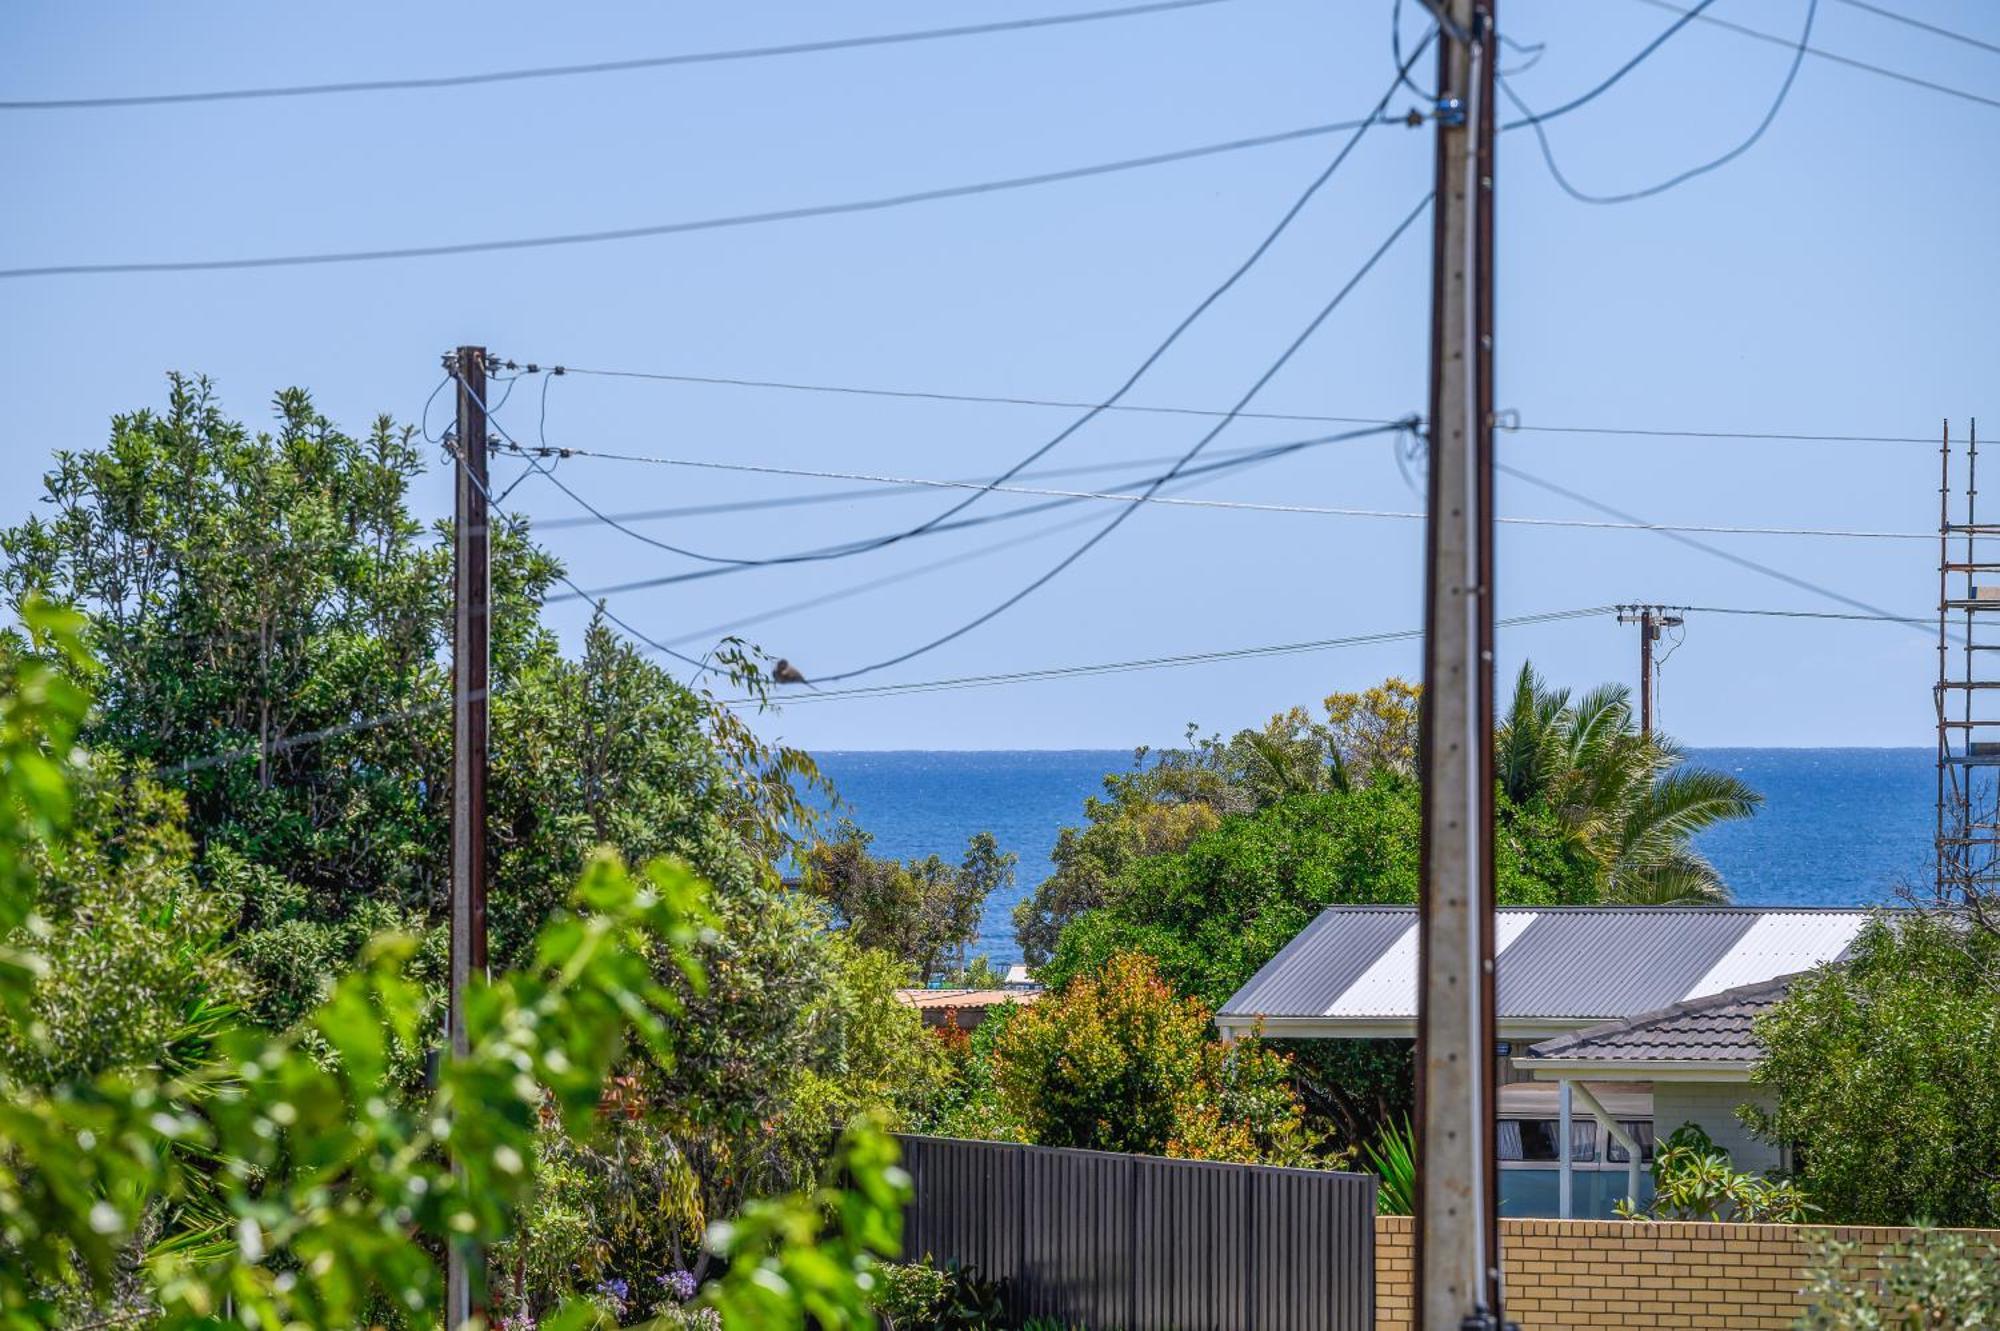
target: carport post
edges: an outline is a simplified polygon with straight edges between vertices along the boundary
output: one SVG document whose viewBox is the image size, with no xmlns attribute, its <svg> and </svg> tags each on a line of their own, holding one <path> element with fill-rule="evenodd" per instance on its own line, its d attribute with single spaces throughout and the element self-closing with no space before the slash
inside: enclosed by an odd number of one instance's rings
<svg viewBox="0 0 2000 1331">
<path fill-rule="evenodd" d="M 1573 1217 L 1572 1104 L 1571 1081 L 1565 1077 L 1559 1081 L 1559 1217 L 1566 1220 Z"/>
</svg>

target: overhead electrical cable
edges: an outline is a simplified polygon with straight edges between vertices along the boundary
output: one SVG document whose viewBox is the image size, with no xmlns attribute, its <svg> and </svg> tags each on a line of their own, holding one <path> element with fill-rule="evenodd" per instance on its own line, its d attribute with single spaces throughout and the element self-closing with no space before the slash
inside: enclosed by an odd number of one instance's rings
<svg viewBox="0 0 2000 1331">
<path fill-rule="evenodd" d="M 1073 502 L 1092 499 L 1136 500 L 1136 495 L 1022 486 L 1001 486 L 982 480 L 934 482 L 916 479 L 875 492 L 893 494 L 932 489 L 952 489 L 1051 498 L 1055 503 L 1023 506 L 976 518 L 942 521 L 928 526 L 922 535 L 934 535 L 996 521 L 1011 520 Z M 1184 480 L 1213 473 L 1237 470 L 1328 444 L 1347 442 L 1382 432 L 1382 426 L 1366 430 L 1314 437 L 1261 447 L 1173 473 L 1166 477 L 1144 476 L 1126 483 L 1131 486 L 1145 486 L 1159 479 Z M 744 569 L 810 561 L 794 557 L 782 559 L 728 559 L 705 555 L 634 531 L 615 515 L 604 513 L 558 479 L 551 469 L 543 476 L 588 513 L 588 519 L 641 542 L 696 561 Z M 875 537 L 822 548 L 810 554 L 826 558 L 880 548 Z M 568 457 L 609 458 L 618 456 L 573 448 L 566 450 Z M 1399 429 L 1414 429 L 1415 418 L 1393 424 Z M 732 469 L 756 470 L 749 464 L 726 464 Z"/>
<path fill-rule="evenodd" d="M 1687 11 L 1610 75 L 1589 90 L 1545 112 L 1528 114 L 1522 119 L 1502 124 L 1500 130 L 1509 131 L 1555 119 L 1579 109 L 1607 91 L 1651 56 L 1666 42 L 1713 4 L 1716 0 L 1701 0 L 1693 8 Z"/>
<path fill-rule="evenodd" d="M 762 390 L 1051 409 L 1085 409 L 1097 404 L 1070 398 L 897 389 L 871 386 L 566 366 L 565 374 Z M 1581 425 L 1547 425 L 1523 422 L 1501 426 L 1507 433 L 1566 433 L 1707 439 L 1920 444 L 1936 447 L 1937 437 L 1685 429 Z M 1244 410 L 1236 419 L 1307 423 L 1352 424 L 1394 424 L 1393 418 Z M 1105 406 L 1104 410 L 1131 413 L 1216 417 L 1226 414 L 1225 409 L 1121 402 Z"/>
<path fill-rule="evenodd" d="M 783 704 L 908 695 L 1057 679 L 1068 679 L 1254 658 L 1298 654 L 1419 639 L 1424 635 L 1421 627 L 1333 638 L 1089 664 L 820 691 L 801 695 L 787 695 Z M 1598 606 L 1502 619 L 1497 627 L 1510 628 L 1604 615 L 1615 611 L 1614 606 Z M 731 703 L 746 703 L 755 700 L 743 699 Z"/>
<path fill-rule="evenodd" d="M 121 108 L 353 94 L 448 89 L 491 84 L 631 72 L 653 69 L 802 55 L 1004 33 L 1125 18 L 1210 6 L 1228 0 L 1155 0 L 1151 3 L 1115 8 L 913 31 L 821 40 L 778 45 L 461 74 L 119 96 L 0 100 L 0 111 L 47 111 Z"/>
<path fill-rule="evenodd" d="M 871 482 L 899 492 L 914 488 L 983 489 L 997 494 L 1125 504 L 1143 504 L 1266 513 L 1422 521 L 1422 511 L 1377 509 L 1271 501 L 1192 498 L 1147 494 L 1143 491 L 1098 491 L 1012 485 L 993 486 L 986 482 L 666 457 L 572 449 L 572 455 L 673 467 L 809 479 Z M 1502 524 L 1610 530 L 1676 531 L 1712 534 L 1936 541 L 1936 531 L 1731 524 L 1666 523 L 1515 516 L 1498 517 Z M 1290 451 L 1311 443 L 1345 442 L 1405 425 L 1391 421 L 1389 427 L 1275 446 Z M 1206 472 L 1211 467 L 1190 467 L 1177 474 L 1180 479 Z M 1043 510 L 1043 506 L 1030 506 L 988 520 Z M 1264 449 L 1250 456 L 1250 461 L 1262 460 Z M 673 580 L 687 580 L 704 575 L 692 573 Z"/>
<path fill-rule="evenodd" d="M 716 671 L 705 659 L 694 658 L 650 637 L 611 611 L 607 603 L 600 599 L 596 602 L 598 613 L 644 645 L 694 668 L 697 676 Z M 496 502 L 488 485 L 482 483 L 464 466 L 463 441 L 452 439 L 446 443 L 455 464 L 486 500 L 489 508 L 489 523 L 495 519 L 522 522 Z M 449 377 L 479 403 L 488 426 L 512 442 L 504 428 L 495 418 L 479 394 L 454 368 Z M 564 570 L 558 567 L 554 576 L 580 598 L 587 594 Z M 528 468 L 547 475 L 538 458 L 531 455 L 527 457 Z"/>
<path fill-rule="evenodd" d="M 929 574 L 1050 537 L 1098 521 L 1096 514 L 1086 513 L 940 559 L 928 560 L 917 566 L 699 630 L 668 640 L 676 647 L 690 642 L 711 640 L 718 635 L 732 633 L 791 614 L 807 611 Z M 1194 474 L 1200 469 L 1190 468 L 1175 481 L 1176 486 L 1196 486 L 1214 480 L 1222 473 Z M 1272 459 L 1267 457 L 1251 457 L 1243 465 L 1250 466 Z M 1054 505 L 1034 505 L 1029 507 L 1037 511 Z"/>
<path fill-rule="evenodd" d="M 842 682 L 897 665 L 941 647 L 984 625 L 1052 581 L 1110 535 L 1144 505 L 1135 502 L 1124 506 L 1103 526 L 1062 559 L 1008 597 L 946 633 L 890 657 L 839 672 L 819 675 L 820 683 Z M 1342 286 L 1234 404 L 1237 409 L 1246 406 L 1279 373 L 1427 209 L 1433 196 L 1426 192 Z M 1156 481 L 1143 493 L 1150 498 L 1233 422 L 1234 415 L 1225 415 L 1198 440 L 1167 475 Z M 1392 426 L 1353 433 L 1383 432 L 1397 428 Z"/>
<path fill-rule="evenodd" d="M 616 512 L 604 516 L 620 522 L 656 521 L 896 497 L 923 492 L 928 486 L 876 484 L 844 489 Z M 1172 456 L 1152 456 L 1038 469 L 1020 474 L 1020 478 L 1039 480 L 1098 473 L 1143 466 L 1165 466 L 1174 460 Z M 543 531 L 602 525 L 598 517 L 584 515 L 560 517 L 531 517 L 535 530 Z M 1247 466 L 1264 458 L 1266 447 L 1252 446 L 1215 451 L 1216 466 L 1242 459 Z M 985 484 L 978 478 L 963 478 L 966 485 Z"/>
<path fill-rule="evenodd" d="M 226 766 L 239 762 L 276 756 L 302 747 L 443 711 L 452 706 L 452 699 L 442 699 L 307 732 L 262 744 L 245 746 L 177 763 L 168 763 L 155 767 L 149 775 L 158 779 Z"/>
<path fill-rule="evenodd" d="M 1497 471 L 1622 521 L 1641 524 L 1669 539 L 1762 575 L 1848 606 L 1871 616 L 1901 620 L 1894 613 L 1821 584 L 1735 553 L 1671 528 L 1650 524 L 1630 513 L 1569 488 L 1506 464 L 1496 464 Z"/>
<path fill-rule="evenodd" d="M 1327 136 L 1362 128 L 1363 122 L 1353 121 L 1319 125 L 1086 166 L 863 199 L 610 229 L 441 244 L 235 258 L 37 265 L 0 269 L 0 280 L 61 276 L 224 271 L 440 257 L 604 243 L 886 210 L 900 207 L 1041 186 Z"/>
<path fill-rule="evenodd" d="M 1088 500 L 1111 497 L 1097 492 L 1030 491 L 1024 488 L 1007 493 L 1044 494 L 1057 496 L 1044 501 L 977 516 L 958 518 L 934 528 L 931 535 L 941 535 L 974 527 L 1021 519 Z M 1186 468 L 1169 482 L 1175 490 L 1201 485 L 1227 471 L 1232 472 L 1274 460 L 1310 445 L 1344 441 L 1348 436 L 1332 437 L 1269 447 L 1237 459 Z M 711 566 L 696 570 L 649 577 L 591 589 L 589 595 L 618 594 L 674 585 L 747 571 L 744 566 Z M 1095 516 L 1088 515 L 1076 521 L 1044 530 L 1053 531 L 1097 521 Z M 1122 502 L 1133 502 L 1138 496 L 1121 494 L 1116 497 Z M 551 604 L 570 598 L 560 595 L 548 599 Z M 894 487 L 892 492 L 901 493 L 916 487 Z M 1132 483 L 1143 486 L 1154 478 L 1148 477 Z M 1152 502 L 1164 502 L 1156 497 Z"/>
<path fill-rule="evenodd" d="M 2000 108 L 1999 99 L 1901 72 L 1808 44 L 1806 54 L 1855 69 L 1985 106 Z M 1793 39 L 1754 28 L 1711 14 L 1703 13 L 1699 21 L 1764 42 L 1790 48 L 1794 45 Z M 1636 0 L 1641 3 L 1672 13 L 1686 14 L 1686 8 L 1669 0 Z"/>
<path fill-rule="evenodd" d="M 1309 183 L 1245 257 L 1215 286 L 1150 350 L 1107 398 L 1092 404 L 1073 421 L 1012 464 L 990 484 L 1007 482 L 1060 446 L 1129 394 L 1180 340 L 1215 305 L 1263 260 L 1315 197 L 1347 161 L 1394 95 L 1398 84 L 1391 82 L 1368 114 L 1322 170 Z M 799 551 L 781 555 L 752 558 L 717 556 L 671 546 L 675 553 L 701 561 L 756 567 L 845 558 L 881 549 L 928 532 L 978 502 L 990 489 L 983 486 L 920 524 L 832 550 Z M 1429 44 L 1431 33 L 1410 53 L 1409 62 L 1414 62 Z"/>
<path fill-rule="evenodd" d="M 2000 55 L 2000 44 L 1991 43 L 1962 32 L 1926 22 L 1913 16 L 1861 0 L 1839 0 L 1845 5 L 1958 43 Z"/>
<path fill-rule="evenodd" d="M 1582 189 L 1570 181 L 1559 165 L 1543 122 L 1550 117 L 1536 114 L 1503 77 L 1496 80 L 1503 94 L 1523 113 L 1525 119 L 1517 123 L 1531 128 L 1552 178 L 1565 193 L 1580 202 L 1603 205 L 1632 202 L 1666 192 L 1690 180 L 1716 170 L 1742 156 L 1762 138 L 1776 118 L 1788 98 L 1808 48 L 1808 44 L 1820 0 L 1807 0 L 1805 18 L 1788 70 L 1763 118 L 1745 139 L 1717 157 L 1651 185 L 1619 193 L 1597 194 Z M 1701 16 L 1701 9 L 1713 0 L 1704 0 L 1704 4 L 1689 12 L 1669 30 L 1667 36 L 1687 22 Z"/>
</svg>

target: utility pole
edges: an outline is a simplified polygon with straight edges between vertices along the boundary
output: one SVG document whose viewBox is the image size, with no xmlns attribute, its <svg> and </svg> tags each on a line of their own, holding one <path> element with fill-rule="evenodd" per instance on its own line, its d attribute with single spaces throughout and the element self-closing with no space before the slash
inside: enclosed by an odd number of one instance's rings
<svg viewBox="0 0 2000 1331">
<path fill-rule="evenodd" d="M 1641 732 L 1643 737 L 1650 739 L 1654 732 L 1654 645 L 1660 638 L 1663 629 L 1684 625 L 1683 617 L 1663 605 L 1634 605 L 1618 607 L 1618 623 L 1623 624 L 1637 624 L 1640 630 L 1640 672 Z"/>
<path fill-rule="evenodd" d="M 1493 825 L 1494 617 L 1493 301 L 1495 0 L 1426 0 L 1441 29 L 1437 89 L 1428 473 L 1425 665 L 1421 748 L 1423 793 L 1417 1046 L 1418 1188 L 1415 1222 L 1418 1331 L 1496 1331 L 1502 1324 L 1494 1099 L 1497 1047 L 1493 1008 L 1494 863 Z"/>
<path fill-rule="evenodd" d="M 460 1060 L 470 1052 L 464 1002 L 471 977 L 486 975 L 486 836 L 490 598 L 486 349 L 462 345 L 446 362 L 457 381 L 454 613 L 452 669 L 453 757 L 449 931 L 449 1004 L 447 1057 Z M 475 1245 L 454 1237 L 447 1245 L 446 1331 L 455 1331 L 470 1322 L 484 1300 L 474 1292 L 483 1289 L 482 1255 Z"/>
</svg>

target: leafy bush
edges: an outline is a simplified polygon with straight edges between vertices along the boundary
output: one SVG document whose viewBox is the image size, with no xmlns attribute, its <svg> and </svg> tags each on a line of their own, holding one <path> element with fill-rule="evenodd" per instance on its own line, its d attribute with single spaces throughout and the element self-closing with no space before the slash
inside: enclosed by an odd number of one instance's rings
<svg viewBox="0 0 2000 1331">
<path fill-rule="evenodd" d="M 1951 1226 L 2000 1226 L 2000 935 L 1928 917 L 1907 917 L 1894 924 L 1874 921 L 1859 934 L 1845 962 L 1796 978 L 1786 997 L 1759 1020 L 1756 1031 L 1766 1053 L 1754 1076 L 1775 1093 L 1775 1109 L 1746 1116 L 1757 1132 L 1797 1148 L 1801 1181 L 1835 1223 L 1878 1225 L 1922 1221 Z"/>
<path fill-rule="evenodd" d="M 1927 1231 L 1879 1256 L 1879 1274 L 1865 1275 L 1853 1269 L 1864 1264 L 1860 1246 L 1829 1241 L 1823 1245 L 1809 1270 L 1806 1293 L 1814 1305 L 1794 1324 L 1802 1331 L 1953 1331 L 2000 1326 L 2000 1262 L 1993 1250 L 1952 1232 Z"/>
<path fill-rule="evenodd" d="M 1627 1199 L 1615 1204 L 1619 1218 L 1642 1220 L 1695 1220 L 1790 1224 L 1804 1224 L 1816 1210 L 1795 1182 L 1787 1179 L 1768 1179 L 1753 1173 L 1735 1170 L 1727 1153 L 1716 1146 L 1704 1131 L 1692 1123 L 1683 1125 L 1657 1146 L 1652 1171 L 1656 1193 L 1648 1208 L 1634 1208 Z"/>
<path fill-rule="evenodd" d="M 944 1267 L 945 1295 L 935 1315 L 934 1331 L 993 1331 L 1006 1325 L 1005 1290 L 1000 1281 L 983 1276 L 977 1268 L 953 1262 Z"/>
<path fill-rule="evenodd" d="M 875 1307 L 889 1331 L 920 1331 L 933 1325 L 947 1294 L 947 1274 L 927 1260 L 921 1262 L 884 1265 L 877 1273 L 877 1288 L 874 1298 Z"/>
<path fill-rule="evenodd" d="M 1320 1160 L 1319 1141 L 1305 1126 L 1303 1109 L 1290 1086 L 1288 1062 L 1253 1038 L 1225 1047 L 1213 1037 L 1211 1012 L 1196 1000 L 1176 998 L 1148 956 L 1128 952 L 1113 958 L 1100 973 L 1076 977 L 1065 989 L 1013 1014 L 993 1044 L 993 1076 L 1005 1114 L 1037 1144 L 1247 1162 L 1306 1165 Z"/>
<path fill-rule="evenodd" d="M 212 1056 L 176 1072 L 148 1066 L 102 1071 L 37 1088 L 0 1073 L 0 1326 L 28 1328 L 68 1319 L 174 1328 L 212 1325 L 223 1308 L 244 1331 L 382 1323 L 434 1325 L 443 1308 L 436 1254 L 453 1245 L 488 1248 L 506 1238 L 537 1180 L 537 1127 L 548 1121 L 579 1142 L 597 1127 L 609 1070 L 635 1046 L 664 1062 L 675 1046 L 684 1006 L 659 972 L 702 987 L 695 947 L 713 922 L 704 887 L 684 869 L 660 861 L 633 875 L 612 855 L 593 858 L 567 908 L 538 932 L 522 969 L 474 984 L 466 996 L 470 1051 L 442 1063 L 433 1092 L 408 1101 L 384 1083 L 395 1058 L 426 1040 L 426 997 L 408 973 L 412 939 L 377 938 L 296 1033 L 275 1037 L 245 1025 L 215 1031 Z M 38 1038 L 35 943 L 49 928 L 36 917 L 43 866 L 64 860 L 72 838 L 81 755 L 74 742 L 89 700 L 74 680 L 91 674 L 76 620 L 29 602 L 22 609 L 34 643 L 0 637 L 0 1007 L 30 1040 Z M 795 1328 L 808 1318 L 832 1331 L 867 1325 L 864 1295 L 879 1257 L 895 1253 L 907 1189 L 890 1140 L 866 1124 L 846 1137 L 830 1168 L 853 1185 L 758 1202 L 708 1236 L 727 1269 L 702 1297 L 734 1328 Z M 80 1301 L 100 1304 L 127 1282 L 140 1287 L 132 1305 L 78 1319 Z"/>
</svg>

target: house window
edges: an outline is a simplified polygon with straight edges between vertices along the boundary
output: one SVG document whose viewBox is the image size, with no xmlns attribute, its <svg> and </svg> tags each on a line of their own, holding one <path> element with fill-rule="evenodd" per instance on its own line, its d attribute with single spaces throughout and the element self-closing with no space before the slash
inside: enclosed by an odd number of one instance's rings
<svg viewBox="0 0 2000 1331">
<path fill-rule="evenodd" d="M 1558 1144 L 1561 1124 L 1557 1119 L 1506 1119 L 1498 1124 L 1498 1154 L 1502 1162 L 1559 1162 Z M 1597 1158 L 1597 1124 L 1593 1121 L 1586 1119 L 1571 1124 L 1571 1161 L 1590 1162 Z"/>
<path fill-rule="evenodd" d="M 1643 1120 L 1621 1120 L 1620 1125 L 1641 1147 L 1641 1162 L 1648 1165 L 1652 1162 L 1654 1154 L 1653 1123 Z M 1608 1142 L 1606 1157 L 1609 1162 L 1622 1164 L 1629 1163 L 1629 1154 L 1620 1142 L 1614 1137 Z"/>
</svg>

